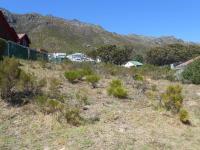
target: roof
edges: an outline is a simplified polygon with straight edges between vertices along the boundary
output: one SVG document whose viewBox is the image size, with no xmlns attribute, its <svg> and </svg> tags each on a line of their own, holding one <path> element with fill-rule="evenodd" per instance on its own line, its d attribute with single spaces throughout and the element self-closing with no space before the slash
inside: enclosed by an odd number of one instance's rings
<svg viewBox="0 0 200 150">
<path fill-rule="evenodd" d="M 25 33 L 19 33 L 21 34 L 17 34 L 19 39 L 20 40 L 25 37 L 26 37 L 29 43 L 31 43 L 29 38 L 27 34 Z"/>
<path fill-rule="evenodd" d="M 3 28 L 4 29 L 0 32 L 4 32 L 4 35 L 3 33 L 2 38 L 6 38 L 4 39 L 9 40 L 16 42 L 18 41 L 18 37 L 16 32 L 15 32 L 14 28 L 11 27 L 7 21 L 2 11 L 0 9 L 0 24 Z M 5 34 L 5 32 L 8 37 L 4 36 Z"/>
<path fill-rule="evenodd" d="M 143 64 L 137 61 L 128 61 L 131 63 L 136 66 L 140 66 L 143 65 Z"/>
<path fill-rule="evenodd" d="M 199 56 L 195 58 L 185 62 L 175 67 L 178 68 L 176 69 L 182 68 L 190 64 L 196 60 L 200 59 L 200 56 Z"/>
</svg>

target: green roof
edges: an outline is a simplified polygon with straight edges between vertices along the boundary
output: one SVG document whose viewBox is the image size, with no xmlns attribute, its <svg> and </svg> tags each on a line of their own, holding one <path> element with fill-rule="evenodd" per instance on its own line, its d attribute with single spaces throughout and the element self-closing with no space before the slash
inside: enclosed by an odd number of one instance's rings
<svg viewBox="0 0 200 150">
<path fill-rule="evenodd" d="M 133 65 L 138 66 L 144 65 L 143 64 L 137 61 L 130 61 Z"/>
</svg>

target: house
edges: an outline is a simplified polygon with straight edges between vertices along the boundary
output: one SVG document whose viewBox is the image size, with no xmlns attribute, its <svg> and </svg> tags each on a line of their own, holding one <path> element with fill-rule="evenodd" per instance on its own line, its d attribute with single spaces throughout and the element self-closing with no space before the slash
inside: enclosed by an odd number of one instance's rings
<svg viewBox="0 0 200 150">
<path fill-rule="evenodd" d="M 0 38 L 4 38 L 3 39 L 12 41 L 16 43 L 19 41 L 17 34 L 14 29 L 10 26 L 5 17 L 3 13 L 2 12 L 1 10 L 0 12 Z"/>
<path fill-rule="evenodd" d="M 143 65 L 143 64 L 137 61 L 129 61 L 124 65 L 123 66 L 127 68 L 135 67 L 139 67 Z"/>
<path fill-rule="evenodd" d="M 184 70 L 187 66 L 193 62 L 198 59 L 200 59 L 200 56 L 199 56 L 195 58 L 190 60 L 183 63 L 177 63 L 179 64 L 174 63 L 176 64 L 171 64 L 171 69 L 176 70 Z"/>
<path fill-rule="evenodd" d="M 68 59 L 74 62 L 85 62 L 83 61 L 90 62 L 96 62 L 91 58 L 90 58 L 84 54 L 80 53 L 73 53 L 75 54 L 67 55 L 67 57 Z"/>
<path fill-rule="evenodd" d="M 56 53 L 49 53 L 48 56 L 49 61 L 53 61 L 58 62 L 59 60 L 59 62 L 67 58 L 67 57 L 66 53 L 58 53 L 54 52 Z"/>
<path fill-rule="evenodd" d="M 25 34 L 17 34 L 15 30 L 13 30 L 15 29 L 11 27 L 7 21 L 2 11 L 0 11 L 0 38 L 14 42 L 24 46 L 29 47 L 30 43 L 31 43 L 29 37 L 28 38 L 27 34 L 23 33 Z"/>
<path fill-rule="evenodd" d="M 196 60 L 200 59 L 200 56 L 199 56 L 195 58 L 190 60 L 183 63 L 175 63 L 170 65 L 172 70 L 176 70 L 175 76 L 177 80 L 182 80 L 182 73 L 187 66 Z"/>
<path fill-rule="evenodd" d="M 23 33 L 24 34 L 17 34 L 18 36 L 18 43 L 23 46 L 28 47 L 30 47 L 28 46 L 32 43 L 31 42 L 27 34 Z"/>
</svg>

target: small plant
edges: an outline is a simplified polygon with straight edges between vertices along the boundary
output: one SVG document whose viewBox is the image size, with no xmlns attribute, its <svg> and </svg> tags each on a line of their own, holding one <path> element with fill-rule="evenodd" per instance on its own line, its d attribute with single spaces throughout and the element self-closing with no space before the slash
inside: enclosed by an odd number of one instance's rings
<svg viewBox="0 0 200 150">
<path fill-rule="evenodd" d="M 127 94 L 128 95 L 126 90 L 122 87 L 117 87 L 113 89 L 113 94 L 112 92 L 113 96 L 120 98 L 123 98 L 121 99 L 126 98 L 127 98 Z"/>
<path fill-rule="evenodd" d="M 114 80 L 110 83 L 110 87 L 108 89 L 108 93 L 109 95 L 113 95 L 114 97 L 121 98 L 127 98 L 128 94 L 127 95 L 127 91 L 122 85 L 122 84 L 121 80 Z"/>
<path fill-rule="evenodd" d="M 175 113 L 178 113 L 180 110 L 182 106 L 183 100 L 182 91 L 182 87 L 178 85 L 174 85 L 176 86 L 169 86 L 164 94 L 161 95 L 163 104 L 164 102 L 164 107 L 168 110 L 170 110 Z"/>
<path fill-rule="evenodd" d="M 61 84 L 60 80 L 59 80 L 55 78 L 51 78 L 50 81 L 50 87 L 49 88 L 51 97 L 53 98 L 57 98 L 57 95 L 59 95 L 59 89 Z"/>
<path fill-rule="evenodd" d="M 98 87 L 97 86 L 98 81 L 99 83 L 100 77 L 96 75 L 88 75 L 90 76 L 86 76 L 86 81 L 90 83 L 91 83 L 92 87 L 94 88 Z"/>
<path fill-rule="evenodd" d="M 180 121 L 185 124 L 190 125 L 191 124 L 189 118 L 189 114 L 187 110 L 183 109 L 181 109 L 179 113 Z"/>
<path fill-rule="evenodd" d="M 74 126 L 78 126 L 82 124 L 83 123 L 83 119 L 80 115 L 80 109 L 75 107 L 72 107 L 65 110 L 65 117 L 68 123 L 74 125 Z"/>
<path fill-rule="evenodd" d="M 75 94 L 77 95 L 75 95 L 77 100 L 83 105 L 89 105 L 90 103 L 88 100 L 87 94 L 84 90 L 80 90 Z"/>
<path fill-rule="evenodd" d="M 64 76 L 65 74 L 65 78 L 67 78 L 69 82 L 73 83 L 77 83 L 75 82 L 79 81 L 77 80 L 81 78 L 81 75 L 79 71 L 68 71 L 70 72 L 65 72 Z"/>
<path fill-rule="evenodd" d="M 134 77 L 134 80 L 139 81 L 144 81 L 144 80 L 143 76 L 142 76 L 138 74 L 137 73 Z"/>
</svg>

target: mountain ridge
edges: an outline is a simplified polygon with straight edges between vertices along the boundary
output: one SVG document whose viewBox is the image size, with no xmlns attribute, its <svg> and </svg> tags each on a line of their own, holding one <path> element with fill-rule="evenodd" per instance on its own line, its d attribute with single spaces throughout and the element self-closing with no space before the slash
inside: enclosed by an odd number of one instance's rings
<svg viewBox="0 0 200 150">
<path fill-rule="evenodd" d="M 41 48 L 49 50 L 50 52 L 55 51 L 61 52 L 65 52 L 69 53 L 75 51 L 86 51 L 89 49 L 94 49 L 106 44 L 127 45 L 132 46 L 134 50 L 138 52 L 138 53 L 142 53 L 147 50 L 153 47 L 162 45 L 178 43 L 185 44 L 183 40 L 175 38 L 174 36 L 170 36 L 158 37 L 139 35 L 135 34 L 123 35 L 113 32 L 109 32 L 102 27 L 94 24 L 82 22 L 76 19 L 70 20 L 65 19 L 48 15 L 44 16 L 37 13 L 17 14 L 11 12 L 5 9 L 0 8 L 3 12 L 10 25 L 15 28 L 18 33 L 26 33 L 29 35 L 32 42 L 31 47 L 36 48 Z"/>
</svg>

